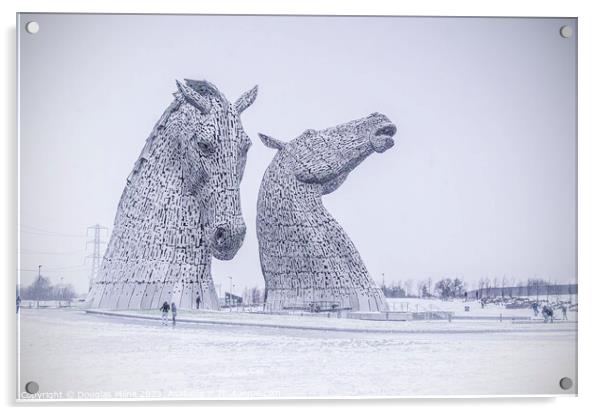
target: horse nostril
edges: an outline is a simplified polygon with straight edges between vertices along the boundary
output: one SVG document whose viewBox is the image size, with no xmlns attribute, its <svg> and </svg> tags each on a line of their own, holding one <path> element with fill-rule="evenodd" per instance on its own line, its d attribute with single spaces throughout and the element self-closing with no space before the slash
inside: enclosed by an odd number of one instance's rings
<svg viewBox="0 0 602 415">
<path fill-rule="evenodd" d="M 216 243 L 216 244 L 220 245 L 223 243 L 226 238 L 226 233 L 224 229 L 222 228 L 218 228 L 215 233 L 214 235 L 214 239 Z"/>
<path fill-rule="evenodd" d="M 240 226 L 224 225 L 220 225 L 215 228 L 212 237 L 213 246 L 219 251 L 223 252 L 236 249 L 240 246 L 244 237 L 246 229 L 244 225 Z"/>
</svg>

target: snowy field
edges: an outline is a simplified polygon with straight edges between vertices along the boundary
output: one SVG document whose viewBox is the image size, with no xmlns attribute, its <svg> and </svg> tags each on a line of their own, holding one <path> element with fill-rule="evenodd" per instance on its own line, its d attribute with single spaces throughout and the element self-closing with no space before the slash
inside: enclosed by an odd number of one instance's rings
<svg viewBox="0 0 602 415">
<path fill-rule="evenodd" d="M 505 318 L 519 317 L 524 318 L 529 318 L 534 317 L 533 309 L 529 308 L 506 309 L 503 305 L 491 304 L 486 304 L 484 308 L 478 301 L 469 301 L 457 300 L 443 301 L 437 298 L 428 299 L 422 298 L 407 298 L 393 299 L 387 299 L 390 309 L 395 310 L 406 310 L 414 312 L 421 311 L 444 311 L 453 312 L 455 317 L 477 319 L 481 317 L 487 318 L 503 316 Z M 554 295 L 547 296 L 543 295 L 538 298 L 534 296 L 530 297 L 533 302 L 538 301 L 542 304 L 548 301 L 552 303 L 561 301 L 576 304 L 577 300 L 577 295 Z M 577 313 L 570 310 L 567 314 L 569 320 L 573 321 L 577 320 Z M 561 310 L 555 310 L 555 319 L 562 319 Z M 465 311 L 465 306 L 469 306 L 469 311 Z M 540 312 L 539 319 L 543 318 Z"/>
<path fill-rule="evenodd" d="M 267 319 L 273 322 L 295 321 L 299 324 L 325 324 L 388 325 L 395 333 L 377 332 L 316 330 L 195 323 L 180 323 L 175 327 L 161 326 L 159 321 L 92 315 L 73 309 L 22 309 L 20 316 L 20 391 L 28 381 L 35 380 L 41 387 L 35 398 L 81 399 L 134 398 L 236 398 L 449 395 L 574 394 L 577 390 L 561 391 L 558 380 L 566 375 L 576 381 L 576 322 L 548 324 L 533 321 L 520 323 L 505 321 L 373 322 L 330 319 L 302 316 L 251 316 L 241 313 L 212 313 L 223 320 Z"/>
</svg>

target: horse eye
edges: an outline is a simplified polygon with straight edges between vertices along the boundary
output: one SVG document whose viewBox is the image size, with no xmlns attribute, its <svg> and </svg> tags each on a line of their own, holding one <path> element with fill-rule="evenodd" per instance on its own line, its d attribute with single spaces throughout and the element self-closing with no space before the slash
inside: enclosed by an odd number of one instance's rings
<svg viewBox="0 0 602 415">
<path fill-rule="evenodd" d="M 213 153 L 213 146 L 209 143 L 204 141 L 200 141 L 198 145 L 202 153 L 206 155 L 209 155 Z"/>
</svg>

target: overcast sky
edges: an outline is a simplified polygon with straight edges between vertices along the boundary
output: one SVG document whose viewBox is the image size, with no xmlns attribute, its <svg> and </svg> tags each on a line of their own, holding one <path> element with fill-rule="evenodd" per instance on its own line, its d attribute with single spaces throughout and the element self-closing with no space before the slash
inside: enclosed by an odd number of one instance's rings
<svg viewBox="0 0 602 415">
<path fill-rule="evenodd" d="M 535 276 L 563 283 L 576 279 L 576 21 L 572 19 L 403 18 L 31 15 L 20 16 L 20 163 L 21 283 L 30 284 L 40 263 L 44 274 L 74 284 L 79 292 L 87 290 L 90 262 L 84 263 L 87 227 L 97 223 L 111 228 L 125 182 L 155 122 L 172 100 L 176 78 L 206 79 L 217 85 L 231 101 L 257 83 L 259 98 L 241 117 L 246 131 L 254 141 L 241 187 L 243 212 L 248 230 L 244 245 L 232 261 L 213 261 L 214 282 L 229 287 L 227 276 L 232 276 L 237 287 L 263 285 L 255 229 L 256 199 L 262 175 L 275 153 L 256 138 L 259 131 L 289 141 L 308 128 L 320 129 L 382 111 L 398 126 L 395 146 L 385 153 L 372 155 L 353 172 L 342 187 L 324 198 L 324 203 L 353 240 L 374 279 L 391 281 L 459 276 L 474 283 L 481 277 L 525 279 Z M 41 27 L 35 36 L 23 32 L 24 23 L 36 19 Z M 575 36 L 567 39 L 558 35 L 561 25 L 573 25 Z"/>
</svg>

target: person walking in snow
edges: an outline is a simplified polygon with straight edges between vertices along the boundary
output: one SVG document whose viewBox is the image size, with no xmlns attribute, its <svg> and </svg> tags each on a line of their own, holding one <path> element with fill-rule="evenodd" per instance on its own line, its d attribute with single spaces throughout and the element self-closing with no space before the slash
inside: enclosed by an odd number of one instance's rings
<svg viewBox="0 0 602 415">
<path fill-rule="evenodd" d="M 164 302 L 160 309 L 162 313 L 162 325 L 167 325 L 168 314 L 170 309 L 170 307 L 167 301 L 164 301 Z"/>
<path fill-rule="evenodd" d="M 566 304 L 563 303 L 561 306 L 562 315 L 562 319 L 564 320 L 568 320 L 567 313 L 567 308 Z"/>
<path fill-rule="evenodd" d="M 534 316 L 537 317 L 539 313 L 539 306 L 537 302 L 534 302 L 532 305 L 533 313 L 534 311 Z"/>
<path fill-rule="evenodd" d="M 21 300 L 21 299 L 19 295 L 17 295 L 16 302 L 16 313 L 18 313 L 20 308 Z"/>
<path fill-rule="evenodd" d="M 196 308 L 199 309 L 201 300 L 200 296 L 197 296 L 196 301 Z"/>
<path fill-rule="evenodd" d="M 542 309 L 542 313 L 544 318 L 544 322 L 546 323 L 548 322 L 553 323 L 553 309 L 548 305 L 544 305 Z"/>
<path fill-rule="evenodd" d="M 172 318 L 172 325 L 175 326 L 176 324 L 176 317 L 177 311 L 175 302 L 172 302 L 171 306 Z"/>
</svg>

